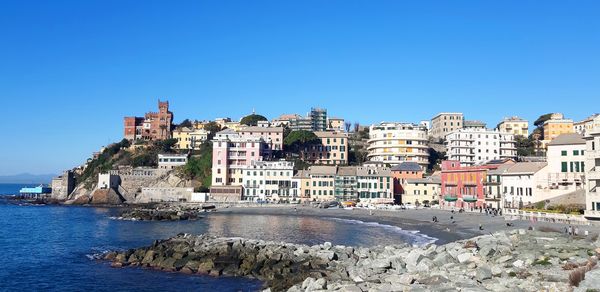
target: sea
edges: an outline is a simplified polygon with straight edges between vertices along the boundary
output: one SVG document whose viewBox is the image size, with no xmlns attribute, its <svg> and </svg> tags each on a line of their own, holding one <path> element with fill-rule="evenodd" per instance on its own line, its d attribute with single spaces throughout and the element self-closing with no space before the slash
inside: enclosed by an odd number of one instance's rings
<svg viewBox="0 0 600 292">
<path fill-rule="evenodd" d="M 117 208 L 104 208 L 49 205 L 45 206 L 25 205 L 6 199 L 5 194 L 16 194 L 20 188 L 28 185 L 0 184 L 0 267 L 0 291 L 222 291 L 259 291 L 263 284 L 257 280 L 235 277 L 223 277 L 219 278 L 163 272 L 140 268 L 112 269 L 108 263 L 94 259 L 97 255 L 110 250 L 121 250 L 150 245 L 154 240 L 168 238 L 181 233 L 201 234 L 206 233 L 218 236 L 230 236 L 308 244 L 319 244 L 327 241 L 337 245 L 366 246 L 399 244 L 407 242 L 416 245 L 424 244 L 436 240 L 418 232 L 370 222 L 333 218 L 318 218 L 289 215 L 247 215 L 215 212 L 206 214 L 202 219 L 194 221 L 166 222 L 149 222 L 116 220 L 121 210 Z"/>
</svg>

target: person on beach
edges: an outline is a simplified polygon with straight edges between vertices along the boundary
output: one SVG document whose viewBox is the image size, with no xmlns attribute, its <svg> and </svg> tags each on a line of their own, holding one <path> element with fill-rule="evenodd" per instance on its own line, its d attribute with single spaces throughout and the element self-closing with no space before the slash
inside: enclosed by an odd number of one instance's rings
<svg viewBox="0 0 600 292">
<path fill-rule="evenodd" d="M 479 230 L 483 230 L 483 228 L 482 224 L 479 224 Z"/>
</svg>

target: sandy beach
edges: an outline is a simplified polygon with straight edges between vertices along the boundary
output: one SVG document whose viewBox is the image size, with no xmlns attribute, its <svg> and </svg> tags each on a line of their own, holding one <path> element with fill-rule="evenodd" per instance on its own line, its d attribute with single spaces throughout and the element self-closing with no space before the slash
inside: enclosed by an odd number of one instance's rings
<svg viewBox="0 0 600 292">
<path fill-rule="evenodd" d="M 357 220 L 365 222 L 372 222 L 399 227 L 406 230 L 417 230 L 424 234 L 438 239 L 437 244 L 442 244 L 481 235 L 493 233 L 499 231 L 515 229 L 526 229 L 530 227 L 539 230 L 563 232 L 568 225 L 557 223 L 524 221 L 520 220 L 506 221 L 504 217 L 488 215 L 484 213 L 457 212 L 453 213 L 447 210 L 432 209 L 390 210 L 377 210 L 355 209 L 351 210 L 339 209 L 321 209 L 303 206 L 282 206 L 280 207 L 241 207 L 219 208 L 218 212 L 223 213 L 275 215 L 288 216 L 303 216 Z M 579 234 L 583 235 L 585 231 L 589 231 L 589 237 L 598 234 L 600 230 L 597 226 L 578 226 Z M 435 223 L 432 220 L 433 216 L 437 216 L 439 222 Z M 478 229 L 481 223 L 483 230 Z M 506 226 L 510 222 L 513 226 Z"/>
</svg>

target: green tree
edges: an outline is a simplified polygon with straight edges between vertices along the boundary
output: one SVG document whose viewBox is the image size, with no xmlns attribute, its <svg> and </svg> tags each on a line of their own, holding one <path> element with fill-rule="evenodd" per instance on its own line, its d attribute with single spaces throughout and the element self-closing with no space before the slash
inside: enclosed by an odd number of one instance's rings
<svg viewBox="0 0 600 292">
<path fill-rule="evenodd" d="M 541 115 L 534 123 L 534 124 L 536 127 L 540 127 L 543 126 L 544 123 L 551 118 L 552 113 L 546 113 L 548 114 Z"/>
<path fill-rule="evenodd" d="M 439 152 L 434 149 L 430 147 L 428 150 L 429 151 L 428 164 L 428 170 L 431 172 L 438 170 L 441 170 L 440 166 L 443 159 L 444 160 L 447 154 L 443 152 Z"/>
<path fill-rule="evenodd" d="M 193 126 L 191 121 L 188 119 L 186 119 L 180 123 L 177 127 L 177 128 L 181 128 L 185 127 L 190 128 Z"/>
<path fill-rule="evenodd" d="M 250 126 L 255 126 L 257 125 L 259 121 L 267 121 L 267 118 L 261 115 L 255 114 L 251 114 L 241 119 L 240 124 L 242 124 Z"/>
<path fill-rule="evenodd" d="M 286 152 L 290 154 L 295 153 L 300 154 L 303 158 L 305 152 L 309 146 L 319 144 L 321 141 L 313 132 L 304 130 L 300 130 L 296 131 L 289 132 L 291 133 L 285 137 L 283 142 L 285 146 Z"/>
</svg>

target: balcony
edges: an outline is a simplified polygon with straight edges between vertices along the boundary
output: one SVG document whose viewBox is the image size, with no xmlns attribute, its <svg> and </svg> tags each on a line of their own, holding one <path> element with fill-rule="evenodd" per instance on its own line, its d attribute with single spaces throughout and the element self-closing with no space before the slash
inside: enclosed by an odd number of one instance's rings
<svg viewBox="0 0 600 292">
<path fill-rule="evenodd" d="M 600 180 L 600 167 L 597 166 L 593 168 L 586 174 L 588 179 L 591 180 Z"/>
</svg>

